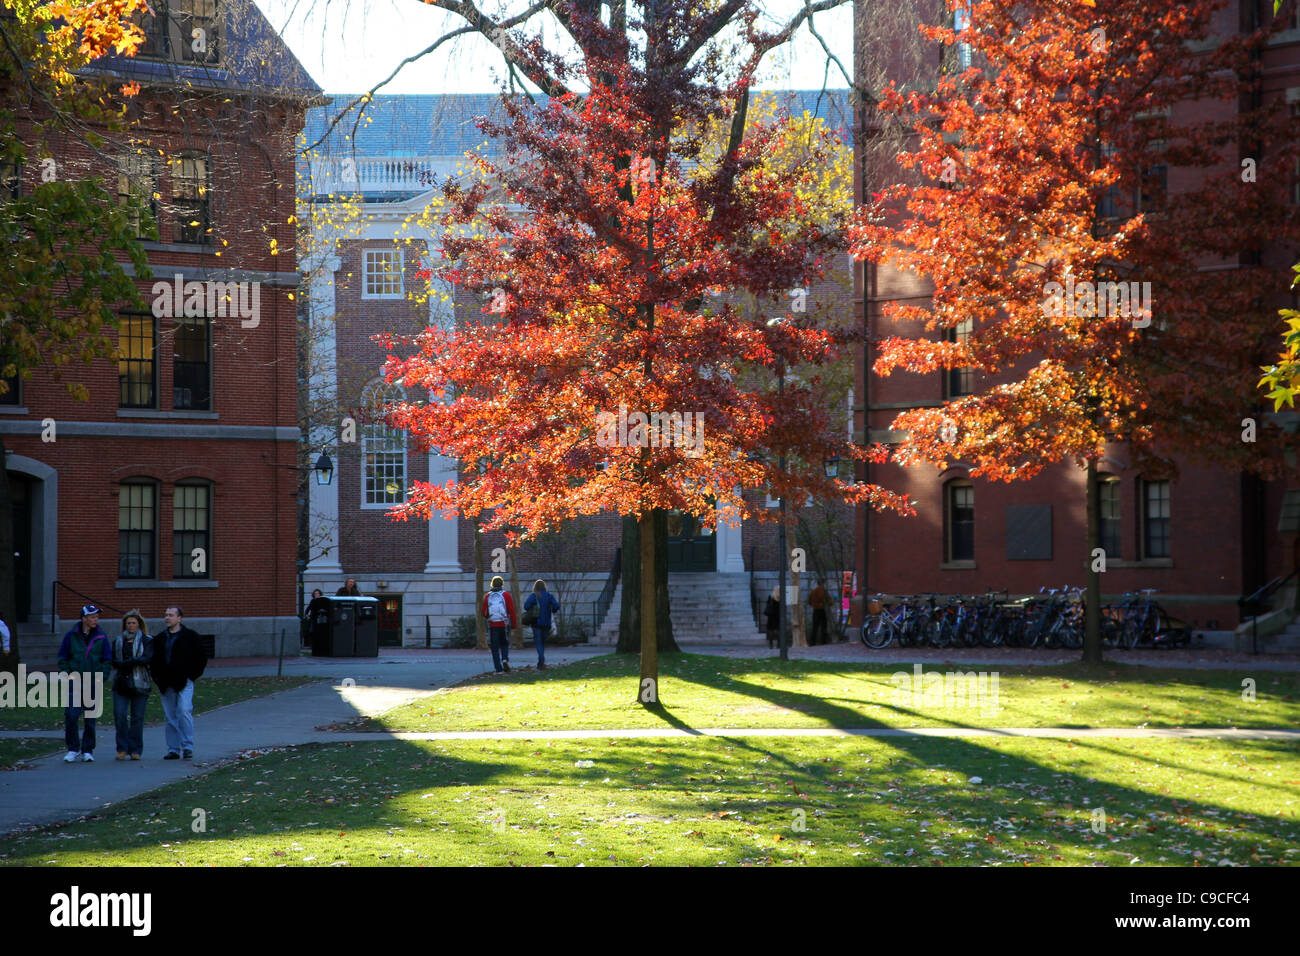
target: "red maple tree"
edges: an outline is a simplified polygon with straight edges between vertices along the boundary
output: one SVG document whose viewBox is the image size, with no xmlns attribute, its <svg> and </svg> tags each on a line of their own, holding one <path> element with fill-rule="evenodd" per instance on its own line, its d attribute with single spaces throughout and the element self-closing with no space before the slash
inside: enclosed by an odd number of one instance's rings
<svg viewBox="0 0 1300 956">
<path fill-rule="evenodd" d="M 907 434 L 890 456 L 904 465 L 967 462 L 973 475 L 1000 480 L 1030 479 L 1049 464 L 1070 459 L 1086 469 L 1088 549 L 1098 542 L 1097 463 L 1110 443 L 1126 443 L 1131 461 L 1150 472 L 1176 473 L 1176 456 L 1191 454 L 1222 465 L 1268 473 L 1278 468 L 1284 435 L 1269 421 L 1260 421 L 1257 441 L 1243 441 L 1243 416 L 1257 415 L 1258 351 L 1277 314 L 1271 293 L 1286 262 L 1269 258 L 1270 248 L 1300 239 L 1300 215 L 1288 199 L 1300 131 L 1281 103 L 1261 96 L 1259 60 L 1270 27 L 1230 37 L 1214 37 L 1219 0 L 948 0 L 949 8 L 965 8 L 965 29 L 926 27 L 922 32 L 946 44 L 969 43 L 973 66 L 941 77 L 934 92 L 887 90 L 878 115 L 901 119 L 914 129 L 914 147 L 897 156 L 909 181 L 888 185 L 865 206 L 851 231 L 854 255 L 924 276 L 934 287 L 929 305 L 891 302 L 884 314 L 930 334 L 972 322 L 972 334 L 938 342 L 928 334 L 887 336 L 876 342 L 875 373 L 973 368 L 989 376 L 989 388 L 934 408 L 909 409 L 891 427 Z M 1100 661 L 1099 578 L 1105 557 L 1088 561 L 1084 660 Z"/>
<path fill-rule="evenodd" d="M 388 342 L 397 352 L 386 369 L 390 379 L 428 390 L 432 400 L 394 408 L 389 421 L 462 464 L 461 478 L 444 486 L 416 485 L 396 516 L 428 518 L 437 509 L 492 515 L 483 526 L 531 536 L 573 518 L 608 510 L 636 516 L 641 526 L 641 702 L 657 701 L 653 517 L 656 509 L 679 509 L 713 527 L 718 507 L 734 516 L 771 520 L 765 508 L 749 508 L 742 494 L 758 488 L 800 504 L 810 496 L 905 509 L 905 502 L 879 488 L 824 477 L 824 459 L 865 459 L 873 453 L 850 444 L 840 422 L 817 401 L 817 378 L 776 389 L 776 375 L 755 378 L 752 370 L 826 361 L 846 344 L 793 310 L 789 291 L 820 275 L 827 257 L 842 244 L 842 221 L 811 221 L 800 189 L 816 180 L 826 144 L 810 143 L 796 162 L 772 162 L 789 130 L 784 123 L 737 125 L 720 161 L 710 160 L 704 132 L 711 120 L 743 107 L 757 57 L 743 66 L 735 83 L 722 83 L 723 57 L 707 53 L 688 69 L 665 70 L 655 57 L 700 15 L 687 3 L 664 3 L 652 21 L 634 26 L 648 35 L 645 57 L 629 55 L 627 36 L 591 19 L 584 28 L 605 35 L 607 57 L 589 56 L 574 69 L 551 57 L 551 71 L 575 70 L 589 94 L 554 98 L 543 107 L 505 97 L 503 122 L 479 124 L 507 145 L 505 161 L 478 160 L 479 182 L 444 188 L 442 262 L 436 269 L 444 278 L 485 295 L 488 321 L 450 329 L 429 328 L 411 343 Z M 635 413 L 674 416 L 691 423 L 689 434 L 636 431 Z M 749 292 L 768 305 L 746 317 L 716 294 L 730 289 Z M 490 201 L 496 188 L 514 205 Z M 629 428 L 618 430 L 625 409 Z"/>
</svg>

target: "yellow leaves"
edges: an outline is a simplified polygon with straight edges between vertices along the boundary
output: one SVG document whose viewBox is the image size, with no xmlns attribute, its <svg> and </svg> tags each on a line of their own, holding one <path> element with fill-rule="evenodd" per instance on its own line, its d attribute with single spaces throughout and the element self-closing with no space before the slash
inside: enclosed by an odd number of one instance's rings
<svg viewBox="0 0 1300 956">
<path fill-rule="evenodd" d="M 270 241 L 270 254 L 274 256 L 279 255 L 278 242 L 274 237 Z"/>
</svg>

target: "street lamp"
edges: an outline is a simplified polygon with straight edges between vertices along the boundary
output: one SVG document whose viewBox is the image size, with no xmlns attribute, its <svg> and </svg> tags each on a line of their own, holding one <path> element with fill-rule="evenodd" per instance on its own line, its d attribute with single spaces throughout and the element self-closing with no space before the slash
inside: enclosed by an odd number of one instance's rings
<svg viewBox="0 0 1300 956">
<path fill-rule="evenodd" d="M 829 479 L 833 479 L 837 477 L 841 461 L 837 456 L 824 461 L 825 476 Z"/>
<path fill-rule="evenodd" d="M 324 486 L 331 484 L 334 468 L 332 461 L 326 452 L 322 452 L 316 461 L 314 467 L 319 485 Z"/>
</svg>

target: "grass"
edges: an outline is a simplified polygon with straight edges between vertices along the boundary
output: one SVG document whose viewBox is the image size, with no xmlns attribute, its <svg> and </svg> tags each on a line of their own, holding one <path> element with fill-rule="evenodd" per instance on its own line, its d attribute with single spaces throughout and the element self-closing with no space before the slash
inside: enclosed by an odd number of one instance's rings
<svg viewBox="0 0 1300 956">
<path fill-rule="evenodd" d="M 194 713 L 199 714 L 227 705 L 293 688 L 319 679 L 299 676 L 279 677 L 201 678 L 195 682 Z M 64 715 L 62 707 L 1 707 L 0 712 L 0 730 L 63 730 Z M 164 720 L 160 696 L 155 688 L 149 698 L 145 718 L 146 724 L 160 723 Z M 106 689 L 103 715 L 98 718 L 100 727 L 112 727 L 113 718 L 111 690 Z M 47 753 L 61 748 L 61 744 L 57 747 L 51 745 Z"/>
<path fill-rule="evenodd" d="M 62 742 L 47 738 L 0 738 L 0 771 L 15 769 L 19 762 L 27 759 L 46 755 L 63 749 Z"/>
<path fill-rule="evenodd" d="M 1289 742 L 1133 739 L 1041 740 L 1027 739 L 701 738 L 682 741 L 452 741 L 308 745 L 237 762 L 204 776 L 178 782 L 80 821 L 0 840 L 0 863 L 11 865 L 604 865 L 641 863 L 691 865 L 1195 865 L 1295 863 L 1300 850 L 1297 810 L 1300 756 Z"/>
<path fill-rule="evenodd" d="M 669 723 L 694 727 L 756 728 L 969 726 L 974 727 L 1193 727 L 1290 728 L 1300 723 L 1300 673 L 1209 671 L 1112 664 L 1093 672 L 1079 664 L 998 668 L 997 707 L 989 700 L 930 696 L 922 682 L 915 698 L 899 691 L 911 688 L 912 669 L 905 665 L 871 665 L 803 660 L 751 660 L 686 654 L 661 657 L 659 692 Z M 372 718 L 347 725 L 347 729 L 409 731 L 637 728 L 663 728 L 666 719 L 634 702 L 638 661 L 634 655 L 608 655 L 540 672 L 526 671 L 474 680 Z M 974 670 L 935 662 L 924 665 L 924 674 Z M 1255 700 L 1243 699 L 1243 678 L 1254 678 Z"/>
</svg>

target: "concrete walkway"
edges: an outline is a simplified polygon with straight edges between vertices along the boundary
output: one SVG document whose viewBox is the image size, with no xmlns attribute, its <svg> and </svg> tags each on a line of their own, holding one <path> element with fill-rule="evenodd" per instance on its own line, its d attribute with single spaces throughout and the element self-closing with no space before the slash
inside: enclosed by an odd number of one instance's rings
<svg viewBox="0 0 1300 956">
<path fill-rule="evenodd" d="M 1248 739 L 1300 739 L 1300 732 L 1284 730 L 1242 730 L 1231 728 L 1159 729 L 1006 728 L 738 729 L 648 729 L 419 733 L 337 733 L 320 728 L 381 712 L 485 672 L 491 666 L 486 651 L 385 649 L 377 659 L 290 658 L 283 663 L 283 674 L 324 677 L 329 680 L 210 711 L 195 718 L 195 761 L 162 761 L 165 748 L 163 726 L 145 728 L 145 760 L 134 762 L 114 761 L 112 713 L 99 721 L 97 760 L 91 764 L 63 764 L 62 753 L 30 761 L 25 769 L 0 773 L 0 833 L 82 817 L 169 783 L 206 772 L 249 751 L 316 742 L 364 742 L 400 740 L 666 738 L 697 736 L 764 737 L 870 736 L 992 737 L 1214 737 Z M 861 645 L 842 644 L 791 650 L 791 657 L 865 663 L 959 662 L 963 664 L 1049 663 L 1041 653 L 1020 652 L 1025 661 L 961 650 L 873 652 Z M 1283 658 L 1203 661 L 1173 652 L 1132 652 L 1159 666 L 1220 667 L 1249 672 L 1268 669 L 1300 670 L 1300 661 Z M 277 673 L 276 659 L 221 659 L 210 662 L 207 677 L 265 676 Z M 558 665 L 609 653 L 609 647 L 548 648 L 547 662 Z M 710 645 L 684 648 L 695 653 L 756 657 L 774 654 L 765 647 Z M 3 731 L 0 738 L 62 738 L 61 731 Z M 512 656 L 517 669 L 536 663 L 533 651 L 515 649 Z M 196 695 L 202 700 L 202 680 Z"/>
</svg>

